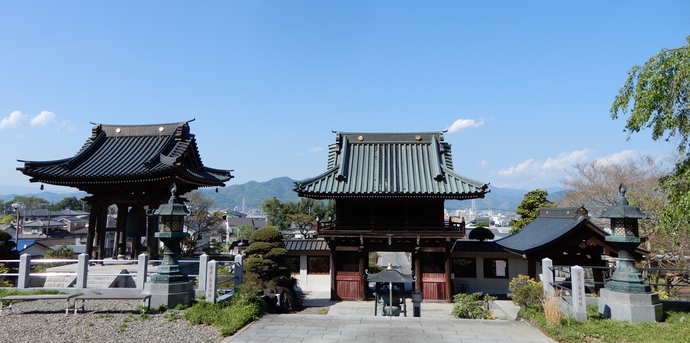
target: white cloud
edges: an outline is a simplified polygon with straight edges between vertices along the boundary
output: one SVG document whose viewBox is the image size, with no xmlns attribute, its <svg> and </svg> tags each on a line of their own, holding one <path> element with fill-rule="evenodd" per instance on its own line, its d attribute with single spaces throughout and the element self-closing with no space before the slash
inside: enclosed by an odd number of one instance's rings
<svg viewBox="0 0 690 343">
<path fill-rule="evenodd" d="M 66 132 L 71 132 L 75 130 L 75 126 L 71 125 L 69 121 L 64 121 L 59 123 L 59 127 L 58 131 L 61 132 L 64 130 Z"/>
<path fill-rule="evenodd" d="M 481 160 L 479 165 L 480 165 L 481 168 L 484 168 L 489 166 L 489 162 L 486 160 Z"/>
<path fill-rule="evenodd" d="M 24 120 L 28 117 L 27 115 L 23 114 L 19 111 L 14 111 L 7 117 L 5 117 L 0 120 L 0 129 L 10 128 L 20 126 Z"/>
<path fill-rule="evenodd" d="M 633 158 L 641 156 L 639 152 L 631 150 L 625 150 L 620 152 L 612 154 L 611 155 L 596 159 L 595 161 L 596 165 L 605 166 L 617 164 L 621 164 Z"/>
<path fill-rule="evenodd" d="M 571 168 L 574 164 L 579 163 L 586 162 L 593 151 L 589 149 L 584 149 L 563 153 L 555 157 L 548 158 L 544 161 L 538 161 L 533 159 L 529 159 L 516 165 L 500 170 L 495 174 L 503 179 L 497 180 L 492 184 L 513 188 L 549 187 L 557 183 L 566 176 L 566 171 Z"/>
<path fill-rule="evenodd" d="M 562 169 L 570 168 L 576 163 L 585 162 L 593 151 L 589 149 L 581 149 L 583 150 L 578 150 L 568 153 L 561 153 L 558 157 L 554 158 L 549 158 L 542 164 L 541 168 L 545 170 Z"/>
<path fill-rule="evenodd" d="M 498 175 L 503 176 L 513 176 L 525 173 L 526 170 L 535 169 L 531 167 L 534 165 L 534 164 L 532 159 L 529 159 L 515 166 L 512 166 L 507 169 L 502 169 L 498 171 Z"/>
<path fill-rule="evenodd" d="M 56 117 L 54 113 L 49 111 L 41 111 L 41 113 L 31 119 L 30 124 L 32 127 L 35 126 L 43 126 L 47 124 L 56 123 Z"/>
<path fill-rule="evenodd" d="M 505 176 L 514 176 L 522 174 L 527 174 L 538 175 L 549 171 L 560 170 L 564 170 L 571 167 L 577 163 L 585 162 L 593 151 L 589 149 L 582 149 L 566 153 L 562 153 L 558 156 L 554 158 L 549 158 L 544 161 L 535 161 L 532 159 L 527 160 L 515 166 L 512 166 L 506 169 L 502 169 L 498 171 L 498 175 Z"/>
<path fill-rule="evenodd" d="M 309 150 L 312 152 L 319 152 L 325 150 L 321 147 L 313 147 Z"/>
<path fill-rule="evenodd" d="M 484 125 L 484 120 L 482 119 L 478 121 L 476 121 L 473 119 L 458 119 L 448 128 L 448 132 L 451 133 L 458 132 L 468 128 L 474 128 L 479 127 Z"/>
<path fill-rule="evenodd" d="M 25 125 L 28 120 L 29 127 L 45 126 L 51 124 L 70 131 L 74 129 L 74 127 L 70 125 L 68 121 L 58 123 L 56 115 L 50 111 L 42 111 L 37 115 L 33 117 L 27 114 L 24 114 L 20 111 L 13 111 L 9 116 L 5 117 L 0 120 L 0 129 L 19 127 Z"/>
</svg>

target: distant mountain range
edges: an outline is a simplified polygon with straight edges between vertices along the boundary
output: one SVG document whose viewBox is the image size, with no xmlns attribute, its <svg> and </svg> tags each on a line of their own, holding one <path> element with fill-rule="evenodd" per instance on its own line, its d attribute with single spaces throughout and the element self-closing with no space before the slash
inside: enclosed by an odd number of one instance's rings
<svg viewBox="0 0 690 343">
<path fill-rule="evenodd" d="M 214 201 L 217 207 L 221 208 L 230 209 L 243 206 L 248 209 L 253 208 L 259 208 L 264 201 L 273 197 L 285 202 L 295 202 L 300 200 L 293 190 L 295 180 L 288 177 L 280 177 L 264 182 L 251 181 L 240 185 L 232 185 L 224 187 L 212 188 L 203 188 L 198 191 Z M 57 187 L 55 191 L 53 186 L 46 185 L 46 190 L 41 190 L 37 187 L 0 185 L 0 200 L 7 201 L 17 195 L 41 197 L 51 202 L 57 202 L 66 197 L 75 197 L 79 199 L 85 197 L 87 193 L 76 191 L 71 193 L 69 188 Z M 518 205 L 529 190 L 490 187 L 491 192 L 487 194 L 485 199 L 475 199 L 475 208 L 479 210 L 492 209 L 506 211 L 515 211 Z M 463 201 L 454 200 L 446 202 L 446 208 L 450 210 L 463 209 L 472 207 L 471 201 L 467 200 Z M 563 191 L 556 188 L 547 188 L 549 195 L 549 200 L 554 201 L 562 196 Z"/>
<path fill-rule="evenodd" d="M 295 202 L 300 200 L 293 190 L 295 180 L 288 177 L 279 177 L 266 182 L 257 182 L 253 181 L 240 185 L 233 185 L 216 189 L 203 189 L 199 191 L 215 201 L 218 207 L 231 209 L 236 206 L 244 206 L 248 208 L 259 208 L 265 200 L 274 197 L 284 202 L 290 201 Z M 490 209 L 508 211 L 515 211 L 525 195 L 530 190 L 490 187 L 491 192 L 487 194 L 485 199 L 475 199 L 475 208 L 479 210 Z M 454 200 L 446 202 L 446 209 L 453 210 L 467 208 L 472 208 L 471 201 L 464 201 Z M 563 194 L 559 188 L 548 188 L 549 200 L 555 201 Z"/>
</svg>

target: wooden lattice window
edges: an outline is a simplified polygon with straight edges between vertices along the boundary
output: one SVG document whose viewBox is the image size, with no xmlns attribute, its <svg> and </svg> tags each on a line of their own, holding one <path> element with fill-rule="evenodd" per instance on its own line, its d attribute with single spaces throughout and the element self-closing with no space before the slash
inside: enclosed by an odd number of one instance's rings
<svg viewBox="0 0 690 343">
<path fill-rule="evenodd" d="M 483 258 L 483 264 L 484 278 L 508 278 L 508 258 Z"/>
<path fill-rule="evenodd" d="M 307 274 L 330 274 L 330 256 L 307 256 Z"/>
</svg>

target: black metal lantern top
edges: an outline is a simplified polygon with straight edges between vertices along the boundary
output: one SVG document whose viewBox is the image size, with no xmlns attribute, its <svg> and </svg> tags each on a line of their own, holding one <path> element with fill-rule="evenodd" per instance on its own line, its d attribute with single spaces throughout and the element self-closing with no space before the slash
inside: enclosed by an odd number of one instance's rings
<svg viewBox="0 0 690 343">
<path fill-rule="evenodd" d="M 639 237 L 638 220 L 647 218 L 646 213 L 636 206 L 631 206 L 625 196 L 627 190 L 623 184 L 620 183 L 618 196 L 616 200 L 616 205 L 606 209 L 602 215 L 603 218 L 611 218 L 611 225 L 612 235 L 606 238 L 607 241 L 617 240 L 628 241 L 640 241 Z"/>
<path fill-rule="evenodd" d="M 163 231 L 182 232 L 184 224 L 185 217 L 190 215 L 191 213 L 187 207 L 180 201 L 176 194 L 176 185 L 173 183 L 171 187 L 171 196 L 168 203 L 160 205 L 157 209 L 153 211 L 150 215 L 159 216 L 164 227 Z"/>
</svg>

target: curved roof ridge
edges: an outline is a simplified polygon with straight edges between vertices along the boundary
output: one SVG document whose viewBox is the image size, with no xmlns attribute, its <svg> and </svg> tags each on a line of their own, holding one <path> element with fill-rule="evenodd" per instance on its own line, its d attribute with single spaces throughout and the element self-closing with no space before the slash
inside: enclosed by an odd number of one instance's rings
<svg viewBox="0 0 690 343">
<path fill-rule="evenodd" d="M 168 123 L 146 124 L 106 124 L 90 122 L 93 125 L 99 128 L 109 136 L 130 136 L 134 135 L 138 136 L 147 135 L 170 135 L 174 134 L 180 130 L 189 132 L 189 123 L 196 119 L 192 119 L 187 121 Z"/>
</svg>

